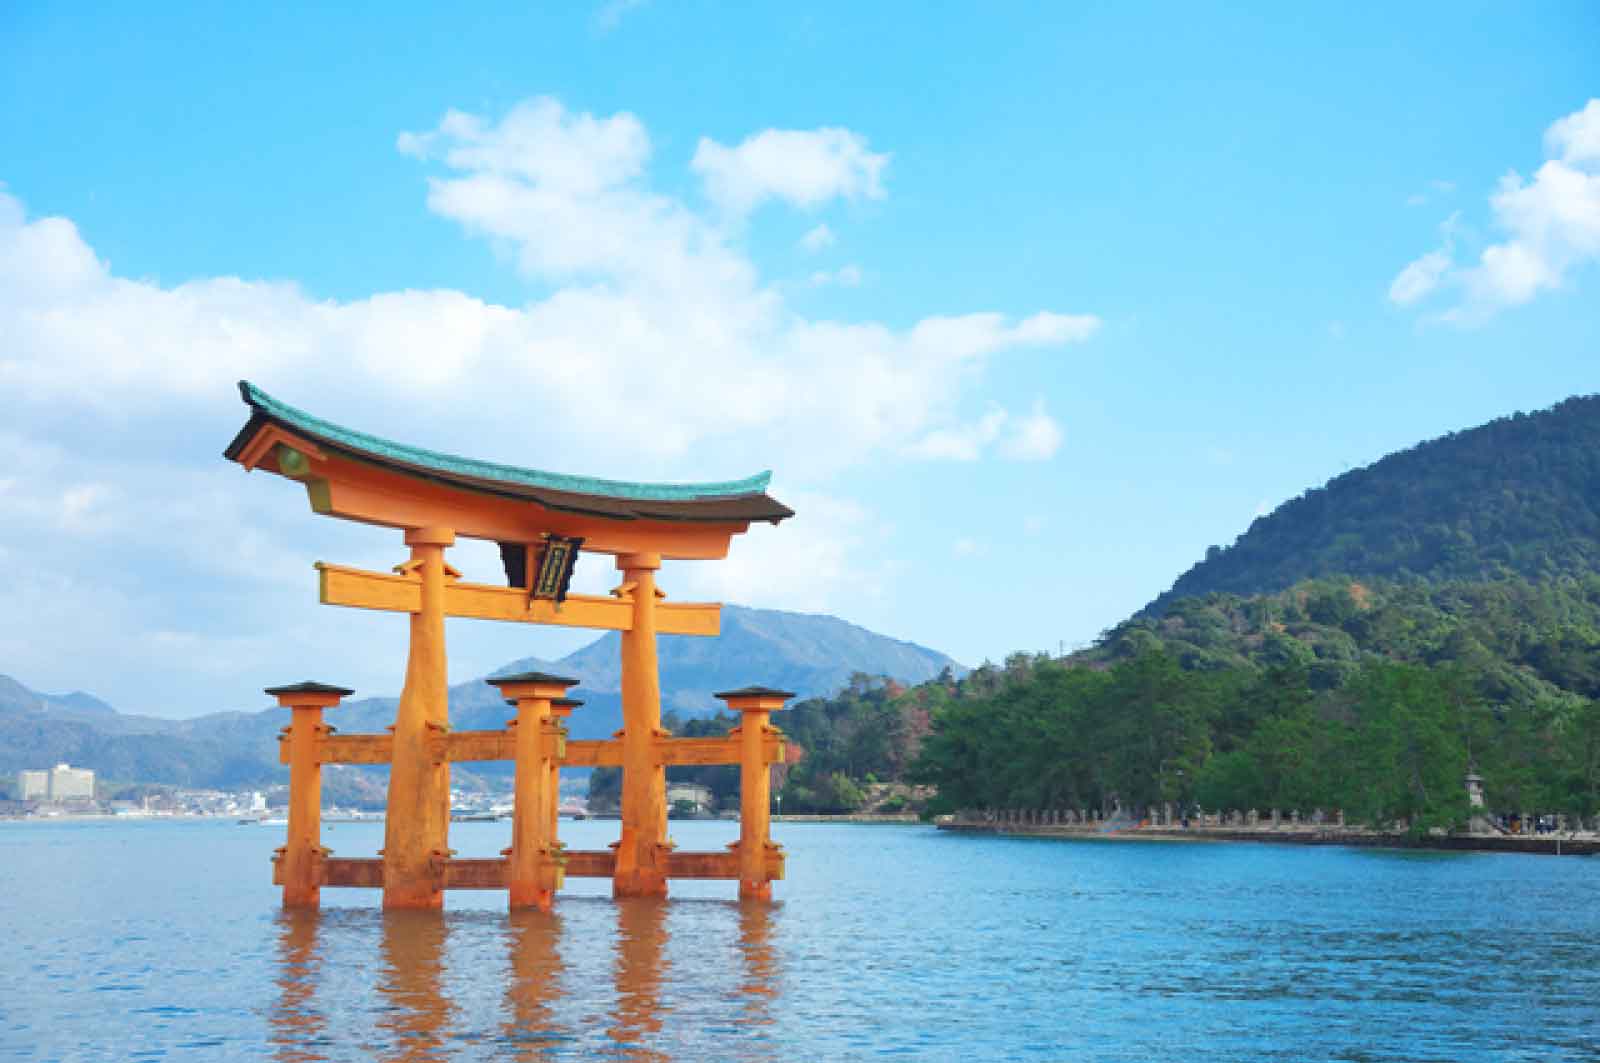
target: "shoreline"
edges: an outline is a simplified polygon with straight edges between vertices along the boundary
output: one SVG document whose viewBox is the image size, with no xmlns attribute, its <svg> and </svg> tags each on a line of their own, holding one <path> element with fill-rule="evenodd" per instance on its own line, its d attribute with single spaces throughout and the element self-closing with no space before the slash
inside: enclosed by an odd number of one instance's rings
<svg viewBox="0 0 1600 1063">
<path fill-rule="evenodd" d="M 1075 825 L 988 824 L 947 822 L 935 824 L 938 830 L 958 833 L 1100 841 L 1241 842 L 1451 851 L 1503 852 L 1559 856 L 1589 856 L 1600 853 L 1600 835 L 1425 835 L 1416 837 L 1406 834 L 1343 828 L 1318 827 L 1309 829 L 1278 828 L 1254 829 L 1203 827 L 1132 827 L 1111 831 Z"/>
<path fill-rule="evenodd" d="M 775 823 L 781 822 L 796 823 L 848 823 L 871 824 L 918 824 L 924 821 L 915 813 L 851 813 L 849 814 L 801 814 L 773 815 L 770 820 Z"/>
</svg>

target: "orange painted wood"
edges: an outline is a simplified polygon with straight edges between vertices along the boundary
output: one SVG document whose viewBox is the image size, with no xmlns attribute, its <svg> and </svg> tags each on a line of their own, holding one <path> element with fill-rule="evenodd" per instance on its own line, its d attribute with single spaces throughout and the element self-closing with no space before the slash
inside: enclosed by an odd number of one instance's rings
<svg viewBox="0 0 1600 1063">
<path fill-rule="evenodd" d="M 662 763 L 669 765 L 718 765 L 742 763 L 746 754 L 736 732 L 725 737 L 695 738 L 666 738 L 658 741 L 658 755 Z M 758 754 L 766 764 L 782 763 L 785 755 L 783 739 L 776 731 L 765 737 L 758 747 Z"/>
<path fill-rule="evenodd" d="M 420 575 L 421 609 L 410 616 L 410 647 L 406 675 L 395 720 L 385 828 L 384 908 L 439 908 L 444 901 L 433 865 L 437 853 L 448 852 L 449 762 L 433 759 L 431 737 L 449 730 L 444 611 L 446 573 L 443 549 L 455 541 L 452 529 L 430 527 L 408 530 L 405 538 L 412 551 L 412 568 Z"/>
<path fill-rule="evenodd" d="M 692 852 L 672 851 L 666 852 L 665 871 L 668 878 L 734 880 L 740 877 L 738 851 L 730 850 L 721 852 Z M 603 878 L 613 876 L 616 853 L 611 850 L 568 850 L 566 854 L 566 876 L 571 877 Z M 763 873 L 771 880 L 781 880 L 784 874 L 783 853 L 779 850 L 769 853 Z"/>
<path fill-rule="evenodd" d="M 506 889 L 509 871 L 508 862 L 502 858 L 453 858 L 436 864 L 443 872 L 442 889 Z M 714 880 L 732 880 L 740 878 L 738 852 L 674 852 L 667 853 L 665 864 L 667 878 Z M 383 884 L 383 862 L 381 858 L 349 858 L 327 857 L 320 861 L 320 885 L 329 888 L 381 888 Z M 614 875 L 616 853 L 610 850 L 564 852 L 565 877 L 610 878 Z M 766 873 L 773 881 L 784 878 L 783 855 L 781 850 L 768 855 Z M 275 870 L 274 883 L 282 883 Z"/>
<path fill-rule="evenodd" d="M 320 901 L 316 866 L 321 854 L 320 818 L 321 810 L 321 765 L 317 760 L 317 743 L 324 731 L 322 706 L 313 705 L 292 705 L 292 716 L 287 745 L 291 759 L 289 804 L 287 818 L 287 841 L 279 866 L 283 876 L 283 907 L 317 907 Z"/>
<path fill-rule="evenodd" d="M 286 431 L 277 440 L 311 457 L 309 473 L 294 477 L 304 483 L 312 510 L 320 514 L 398 528 L 445 526 L 464 536 L 497 541 L 536 542 L 545 533 L 585 538 L 584 551 L 615 554 L 653 552 L 674 559 L 725 559 L 732 536 L 747 531 L 750 521 L 704 522 L 653 520 L 619 520 L 548 509 L 531 499 L 510 499 L 418 478 L 329 452 L 317 457 L 312 443 Z M 260 459 L 257 467 L 284 475 L 277 462 L 278 447 L 273 446 Z"/>
<path fill-rule="evenodd" d="M 328 857 L 322 863 L 323 868 L 322 885 L 328 887 L 383 888 L 384 883 L 383 859 L 379 858 L 344 858 Z"/>
<path fill-rule="evenodd" d="M 563 603 L 531 598 L 527 589 L 455 581 L 445 589 L 446 616 L 607 630 L 627 630 L 632 622 L 633 604 L 625 599 L 570 594 Z M 415 612 L 420 608 L 420 584 L 414 576 L 388 574 L 318 562 L 320 601 L 324 604 L 384 611 Z M 720 605 L 716 603 L 662 603 L 658 605 L 659 633 L 715 637 L 720 631 Z"/>
<path fill-rule="evenodd" d="M 509 731 L 453 731 L 436 733 L 430 737 L 430 755 L 453 761 L 514 761 L 514 739 Z M 661 764 L 702 766 L 741 763 L 742 754 L 738 739 L 727 737 L 658 737 L 655 750 Z M 316 746 L 319 763 L 358 764 L 386 764 L 392 762 L 393 736 L 389 734 L 322 735 Z M 558 741 L 558 732 L 552 727 L 546 730 L 547 740 L 555 745 L 555 756 L 562 767 L 620 766 L 624 761 L 621 740 L 569 739 Z M 767 764 L 783 763 L 785 755 L 784 737 L 778 732 L 769 732 L 763 740 L 763 757 Z M 279 763 L 291 763 L 287 733 L 280 736 Z"/>
<path fill-rule="evenodd" d="M 741 823 L 738 847 L 740 888 L 740 897 L 767 900 L 771 898 L 771 887 L 766 872 L 770 816 L 770 767 L 763 759 L 762 740 L 768 729 L 769 713 L 763 709 L 743 710 L 739 734 L 743 756 L 741 764 Z"/>
<path fill-rule="evenodd" d="M 667 871 L 669 877 L 691 879 L 735 879 L 739 877 L 739 868 L 737 852 L 679 852 L 675 851 L 668 854 Z"/>
<path fill-rule="evenodd" d="M 451 731 L 435 737 L 433 755 L 452 762 L 463 761 L 507 761 L 516 759 L 515 746 L 515 734 L 513 730 L 495 731 Z"/>
<path fill-rule="evenodd" d="M 507 860 L 498 858 L 452 858 L 444 863 L 444 889 L 507 889 L 510 872 Z"/>
<path fill-rule="evenodd" d="M 565 873 L 567 877 L 600 878 L 611 878 L 614 874 L 616 857 L 615 850 L 566 850 L 564 854 L 565 860 Z"/>
<path fill-rule="evenodd" d="M 549 812 L 552 750 L 544 739 L 551 712 L 552 695 L 564 694 L 564 686 L 527 684 L 530 689 L 518 691 L 503 687 L 502 692 L 515 694 L 518 716 L 512 731 L 515 746 L 514 803 L 513 827 L 506 881 L 510 893 L 509 904 L 512 909 L 531 908 L 550 911 L 554 886 Z"/>
<path fill-rule="evenodd" d="M 623 721 L 622 748 L 621 827 L 613 885 L 613 897 L 662 897 L 668 892 L 664 861 L 667 821 L 664 768 L 656 757 L 656 739 L 662 734 L 657 638 L 657 600 L 655 574 L 662 564 L 660 554 L 642 553 L 617 557 L 616 564 L 623 575 L 623 593 L 630 593 L 635 616 L 629 629 L 621 633 L 621 686 Z"/>
<path fill-rule="evenodd" d="M 325 734 L 316 743 L 317 757 L 320 763 L 363 764 L 386 764 L 391 762 L 393 749 L 393 736 L 389 734 L 369 734 L 335 735 Z M 289 750 L 287 741 L 280 740 L 280 762 L 289 763 Z"/>
</svg>

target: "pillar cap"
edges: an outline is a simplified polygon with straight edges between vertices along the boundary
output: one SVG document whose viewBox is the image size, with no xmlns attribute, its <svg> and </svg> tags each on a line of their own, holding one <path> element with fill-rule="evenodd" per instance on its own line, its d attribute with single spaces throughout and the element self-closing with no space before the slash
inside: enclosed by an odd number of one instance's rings
<svg viewBox="0 0 1600 1063">
<path fill-rule="evenodd" d="M 278 697 L 297 694 L 308 694 L 337 695 L 341 697 L 352 695 L 354 690 L 312 681 L 306 680 L 294 684 L 264 689 L 264 693 L 270 696 Z"/>
<path fill-rule="evenodd" d="M 778 698 L 787 700 L 796 697 L 795 693 L 762 686 L 750 686 L 739 689 L 715 693 L 714 697 L 724 700 L 751 698 Z"/>
<path fill-rule="evenodd" d="M 536 671 L 530 671 L 519 673 L 494 676 L 484 679 L 487 684 L 499 686 L 521 683 L 534 683 L 559 685 L 568 687 L 576 685 L 579 680 Z"/>
<path fill-rule="evenodd" d="M 565 695 L 567 688 L 576 684 L 578 680 L 535 671 L 490 677 L 484 682 L 496 686 L 502 696 L 513 701 L 521 709 L 521 703 L 528 700 L 539 701 L 552 701 Z"/>
</svg>

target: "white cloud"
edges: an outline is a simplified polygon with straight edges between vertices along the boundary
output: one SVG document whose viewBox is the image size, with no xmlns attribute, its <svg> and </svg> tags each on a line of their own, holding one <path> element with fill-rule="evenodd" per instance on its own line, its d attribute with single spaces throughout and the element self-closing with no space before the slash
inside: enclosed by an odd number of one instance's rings
<svg viewBox="0 0 1600 1063">
<path fill-rule="evenodd" d="M 989 359 L 1007 352 L 1086 341 L 1099 326 L 1097 317 L 1041 312 L 1016 322 L 994 312 L 931 316 L 902 331 L 873 322 L 810 321 L 795 315 L 714 223 L 643 186 L 649 139 L 634 117 L 570 114 L 552 99 L 519 104 L 498 124 L 453 110 L 435 130 L 401 137 L 401 149 L 442 163 L 452 172 L 429 180 L 428 203 L 435 211 L 501 243 L 526 272 L 556 285 L 546 298 L 518 307 L 494 305 L 456 291 L 396 291 L 347 302 L 313 300 L 293 285 L 216 277 L 168 287 L 117 277 L 65 218 L 26 219 L 19 202 L 0 193 L 0 322 L 9 341 L 0 352 L 0 388 L 34 402 L 113 403 L 120 411 L 164 409 L 175 399 L 214 412 L 237 378 L 248 377 L 291 400 L 338 395 L 319 412 L 400 436 L 424 412 L 429 431 L 421 443 L 515 462 L 616 470 L 618 475 L 731 475 L 730 452 L 808 480 L 906 446 L 944 427 L 961 425 L 960 409 Z M 597 402 L 607 410 L 650 410 L 650 417 L 597 417 Z M 526 395 L 541 395 L 542 417 L 526 418 Z M 484 422 L 519 426 L 485 440 Z M 448 389 L 451 403 L 428 402 L 426 391 Z M 743 438 L 739 448 L 706 447 L 708 441 Z"/>
<path fill-rule="evenodd" d="M 1431 192 L 1443 196 L 1447 196 L 1453 192 L 1455 188 L 1454 182 L 1446 180 L 1433 180 L 1427 183 Z M 1412 207 L 1426 205 L 1431 198 L 1429 193 L 1417 193 L 1407 197 L 1406 205 Z"/>
<path fill-rule="evenodd" d="M 810 284 L 814 287 L 820 287 L 834 285 L 845 287 L 858 287 L 863 279 L 862 269 L 852 263 L 835 271 L 815 271 L 810 278 Z"/>
<path fill-rule="evenodd" d="M 648 0 L 608 0 L 596 10 L 593 20 L 594 28 L 602 34 L 615 30 L 628 13 L 644 5 Z"/>
<path fill-rule="evenodd" d="M 1546 132 L 1545 141 L 1547 153 L 1558 157 L 1567 164 L 1575 165 L 1600 161 L 1600 97 L 1589 101 L 1583 109 L 1556 121 Z"/>
<path fill-rule="evenodd" d="M 984 551 L 981 544 L 969 538 L 959 538 L 952 545 L 952 554 L 957 557 L 972 557 Z"/>
<path fill-rule="evenodd" d="M 1562 288 L 1572 272 L 1600 258 L 1600 103 L 1599 99 L 1553 123 L 1544 135 L 1548 158 L 1529 180 L 1512 171 L 1502 178 L 1489 204 L 1496 224 L 1508 237 L 1483 249 L 1475 265 L 1457 265 L 1448 232 L 1445 246 L 1424 255 L 1406 266 L 1391 283 L 1389 297 L 1396 305 L 1409 306 L 1446 287 L 1460 291 L 1459 302 L 1439 317 L 1462 324 L 1477 324 L 1503 309 L 1526 304 L 1543 291 Z"/>
<path fill-rule="evenodd" d="M 1452 265 L 1450 253 L 1442 248 L 1425 255 L 1407 265 L 1395 278 L 1390 286 L 1388 294 L 1390 300 L 1399 306 L 1409 306 L 1433 292 Z"/>
<path fill-rule="evenodd" d="M 772 198 L 803 207 L 815 207 L 834 199 L 881 199 L 884 195 L 881 178 L 890 156 L 869 151 L 865 137 L 844 128 L 823 128 L 815 130 L 765 130 L 730 148 L 706 137 L 700 140 L 690 167 L 703 179 L 708 197 L 728 214 L 742 217 Z"/>
<path fill-rule="evenodd" d="M 965 461 L 976 461 L 988 446 L 997 440 L 1008 418 L 1006 411 L 998 407 L 993 407 L 983 415 L 970 423 L 939 428 L 929 432 L 907 448 L 908 453 L 919 458 Z"/>
<path fill-rule="evenodd" d="M 662 575 L 663 585 L 671 585 L 673 597 L 682 600 L 706 599 L 802 611 L 825 611 L 845 592 L 873 598 L 885 594 L 892 563 L 877 562 L 878 551 L 891 529 L 862 505 L 830 494 L 780 485 L 773 490 L 805 518 L 786 522 L 776 529 L 759 524 L 735 541 L 726 559 L 713 563 L 671 563 Z"/>
<path fill-rule="evenodd" d="M 79 534 L 108 533 L 116 530 L 94 520 L 95 511 L 112 496 L 112 487 L 103 483 L 85 483 L 68 488 L 61 494 L 59 506 L 59 525 L 62 529 Z"/>
<path fill-rule="evenodd" d="M 697 567 L 697 585 L 745 602 L 815 609 L 888 580 L 888 563 L 851 560 L 878 543 L 875 518 L 824 489 L 836 473 L 891 456 L 965 457 L 965 447 L 1030 456 L 1050 435 L 1032 414 L 1012 419 L 984 395 L 984 370 L 992 360 L 1088 340 L 1100 323 L 1093 315 L 945 313 L 906 326 L 810 319 L 791 309 L 718 219 L 650 189 L 650 136 L 633 115 L 587 116 L 545 99 L 520 104 L 498 121 L 451 110 L 435 128 L 399 137 L 398 149 L 438 167 L 426 186 L 429 209 L 496 245 L 543 293 L 521 305 L 498 305 L 455 290 L 397 290 L 346 301 L 313 298 L 294 284 L 217 276 L 169 286 L 116 274 L 67 218 L 29 218 L 18 200 L 0 191 L 0 393 L 0 468 L 7 470 L 0 554 L 29 558 L 31 569 L 0 629 L 0 660 L 31 662 L 45 677 L 82 666 L 82 649 L 136 626 L 166 640 L 130 639 L 98 660 L 131 707 L 170 709 L 147 691 L 181 689 L 189 652 L 175 649 L 187 631 L 255 687 L 283 677 L 258 671 L 290 650 L 367 690 L 397 690 L 392 651 L 392 619 L 305 608 L 314 556 L 377 568 L 401 559 L 394 537 L 309 515 L 296 485 L 241 474 L 216 455 L 244 417 L 231 386 L 241 376 L 341 423 L 431 447 L 524 465 L 641 479 L 723 478 L 773 466 L 793 485 L 777 492 L 802 518 L 746 537 L 728 562 Z M 140 564 L 84 571 L 83 541 L 108 534 Z M 466 544 L 456 550 L 472 578 L 495 579 L 491 556 Z M 876 167 L 834 194 L 880 195 Z M 312 616 L 283 642 L 282 616 Z"/>
<path fill-rule="evenodd" d="M 824 223 L 816 226 L 807 231 L 801 238 L 799 242 L 801 248 L 810 253 L 816 253 L 835 244 L 837 238 L 829 226 Z"/>
<path fill-rule="evenodd" d="M 1017 460 L 1045 460 L 1055 455 L 1063 440 L 1063 432 L 1059 425 L 1044 409 L 1041 399 L 1028 415 L 1014 419 L 999 449 L 1004 456 Z"/>
</svg>

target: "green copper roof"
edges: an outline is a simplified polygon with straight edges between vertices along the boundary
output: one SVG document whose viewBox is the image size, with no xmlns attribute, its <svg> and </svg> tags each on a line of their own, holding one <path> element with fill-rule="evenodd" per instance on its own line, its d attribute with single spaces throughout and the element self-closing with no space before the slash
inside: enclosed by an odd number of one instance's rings
<svg viewBox="0 0 1600 1063">
<path fill-rule="evenodd" d="M 548 472 L 482 461 L 432 451 L 359 432 L 322 420 L 276 399 L 244 380 L 238 384 L 244 401 L 260 413 L 284 425 L 300 429 L 332 444 L 436 472 L 551 490 L 622 499 L 658 501 L 692 501 L 705 498 L 759 494 L 765 492 L 772 474 L 764 472 L 741 480 L 690 484 L 657 484 L 618 481 Z"/>
</svg>

